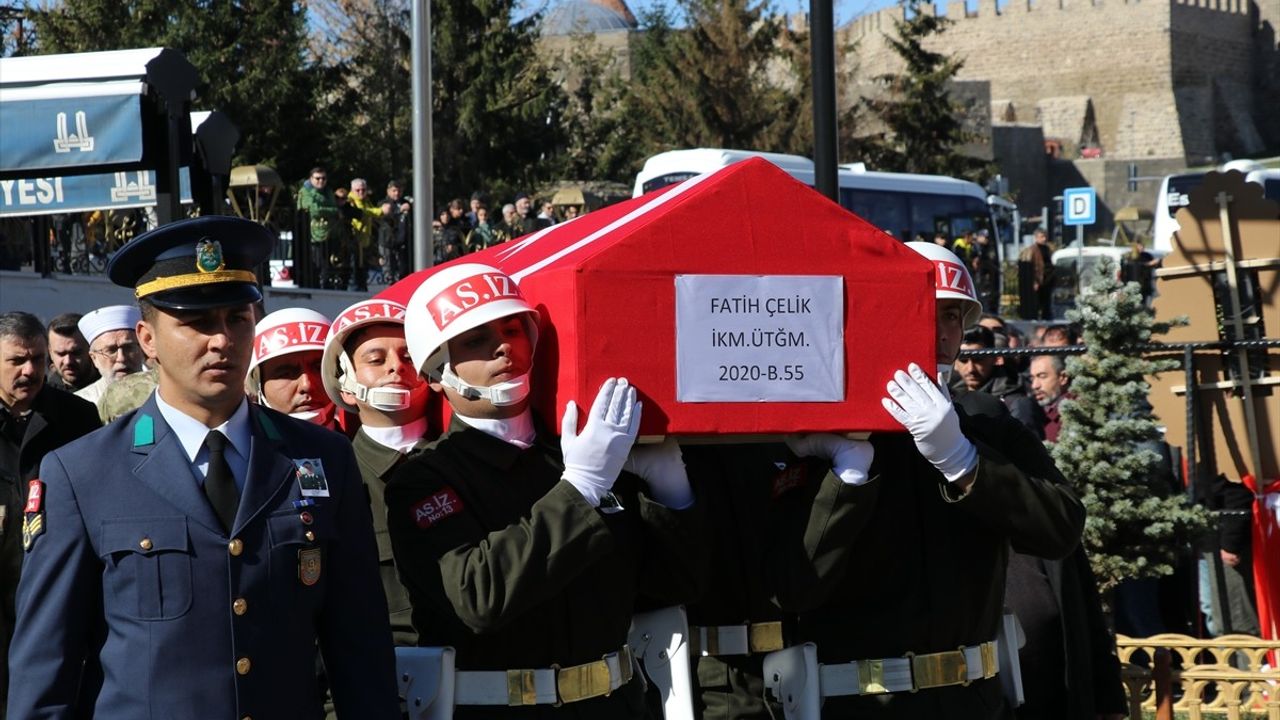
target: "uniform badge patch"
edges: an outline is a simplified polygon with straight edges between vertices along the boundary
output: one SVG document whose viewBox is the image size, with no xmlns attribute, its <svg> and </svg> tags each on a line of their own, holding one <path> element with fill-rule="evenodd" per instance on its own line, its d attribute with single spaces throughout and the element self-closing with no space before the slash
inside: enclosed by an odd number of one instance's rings
<svg viewBox="0 0 1280 720">
<path fill-rule="evenodd" d="M 29 488 L 27 500 L 24 511 L 22 530 L 22 538 L 24 551 L 30 551 L 36 539 L 44 530 L 43 493 L 44 483 L 37 479 L 29 481 Z"/>
<path fill-rule="evenodd" d="M 29 489 L 26 506 L 23 512 L 30 513 L 40 512 L 42 507 L 44 483 L 38 479 L 34 479 L 29 482 Z"/>
<path fill-rule="evenodd" d="M 296 474 L 302 496 L 307 497 L 329 497 L 330 493 L 321 458 L 302 458 L 292 460 L 296 470 Z"/>
<path fill-rule="evenodd" d="M 425 498 L 411 508 L 415 523 L 422 529 L 428 529 L 438 522 L 449 516 L 460 512 L 464 507 L 463 503 L 454 490 L 449 487 L 444 487 L 440 491 Z"/>
<path fill-rule="evenodd" d="M 783 468 L 774 478 L 772 483 L 771 498 L 776 500 L 785 494 L 804 485 L 805 481 L 803 464 Z"/>
<path fill-rule="evenodd" d="M 299 551 L 299 579 L 304 586 L 313 586 L 320 580 L 322 567 L 320 548 L 310 548 Z"/>
</svg>

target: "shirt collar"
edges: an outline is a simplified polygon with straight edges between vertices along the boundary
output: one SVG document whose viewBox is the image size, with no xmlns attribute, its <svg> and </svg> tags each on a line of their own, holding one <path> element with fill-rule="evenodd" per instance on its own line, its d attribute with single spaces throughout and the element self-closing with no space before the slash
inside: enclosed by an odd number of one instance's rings
<svg viewBox="0 0 1280 720">
<path fill-rule="evenodd" d="M 226 436 L 234 449 L 241 457 L 248 458 L 252 437 L 252 430 L 250 425 L 247 399 L 243 398 L 237 409 L 228 420 L 215 428 L 209 428 L 200 422 L 165 402 L 158 390 L 155 397 L 160 414 L 177 437 L 184 452 L 192 463 L 202 448 L 209 430 L 219 430 Z"/>
<path fill-rule="evenodd" d="M 361 426 L 361 431 L 377 444 L 394 450 L 400 453 L 406 453 L 416 445 L 426 433 L 427 427 L 427 420 L 425 416 L 405 425 L 386 427 L 376 427 L 365 424 Z"/>
<path fill-rule="evenodd" d="M 536 431 L 531 410 L 527 409 L 520 414 L 514 417 L 502 419 L 486 419 L 466 417 L 455 412 L 455 416 L 462 422 L 493 437 L 523 449 L 531 447 L 536 437 Z"/>
</svg>

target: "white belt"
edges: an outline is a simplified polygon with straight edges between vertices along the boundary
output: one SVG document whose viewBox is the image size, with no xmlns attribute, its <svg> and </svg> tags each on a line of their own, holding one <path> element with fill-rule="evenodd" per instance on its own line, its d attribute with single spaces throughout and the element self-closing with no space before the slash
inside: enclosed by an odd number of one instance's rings
<svg viewBox="0 0 1280 720">
<path fill-rule="evenodd" d="M 631 652 L 625 645 L 620 651 L 606 655 L 600 660 L 565 668 L 521 669 L 490 671 L 457 671 L 455 679 L 455 701 L 457 705 L 499 705 L 503 706 L 558 705 L 606 695 L 629 682 L 633 672 Z"/>
<path fill-rule="evenodd" d="M 770 622 L 736 625 L 714 626 L 690 626 L 691 653 L 704 656 L 747 655 L 757 653 L 765 653 L 783 649 L 782 622 Z"/>
<path fill-rule="evenodd" d="M 864 660 L 838 664 L 823 664 L 820 669 L 821 692 L 824 697 L 905 692 L 955 685 L 967 685 L 973 681 L 995 677 L 999 668 L 996 640 L 955 650 L 896 658 Z"/>
</svg>

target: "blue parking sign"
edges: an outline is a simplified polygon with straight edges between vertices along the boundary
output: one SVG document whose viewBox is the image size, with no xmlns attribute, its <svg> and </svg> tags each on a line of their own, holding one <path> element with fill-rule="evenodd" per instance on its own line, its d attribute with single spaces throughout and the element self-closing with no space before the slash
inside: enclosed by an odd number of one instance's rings
<svg viewBox="0 0 1280 720">
<path fill-rule="evenodd" d="M 1063 225 L 1090 225 L 1096 223 L 1096 193 L 1092 187 L 1066 188 L 1063 193 Z"/>
</svg>

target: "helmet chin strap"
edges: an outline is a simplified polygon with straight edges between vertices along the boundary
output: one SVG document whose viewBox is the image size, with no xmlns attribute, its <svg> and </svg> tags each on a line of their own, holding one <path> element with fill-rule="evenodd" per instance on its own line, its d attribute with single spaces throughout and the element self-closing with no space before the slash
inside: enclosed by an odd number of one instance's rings
<svg viewBox="0 0 1280 720">
<path fill-rule="evenodd" d="M 375 409 L 384 412 L 395 412 L 410 408 L 415 400 L 414 395 L 425 393 L 426 383 L 422 383 L 411 391 L 402 388 L 380 387 L 371 388 L 355 380 L 355 369 L 347 353 L 343 352 L 338 359 L 342 374 L 339 388 L 354 395 L 358 401 L 363 402 Z"/>
<path fill-rule="evenodd" d="M 485 399 L 497 407 L 511 406 L 519 403 L 529 396 L 530 389 L 528 372 L 512 379 L 489 387 L 482 387 L 471 385 L 460 378 L 453 372 L 450 363 L 445 363 L 440 380 L 441 384 L 454 390 L 469 400 Z"/>
</svg>

